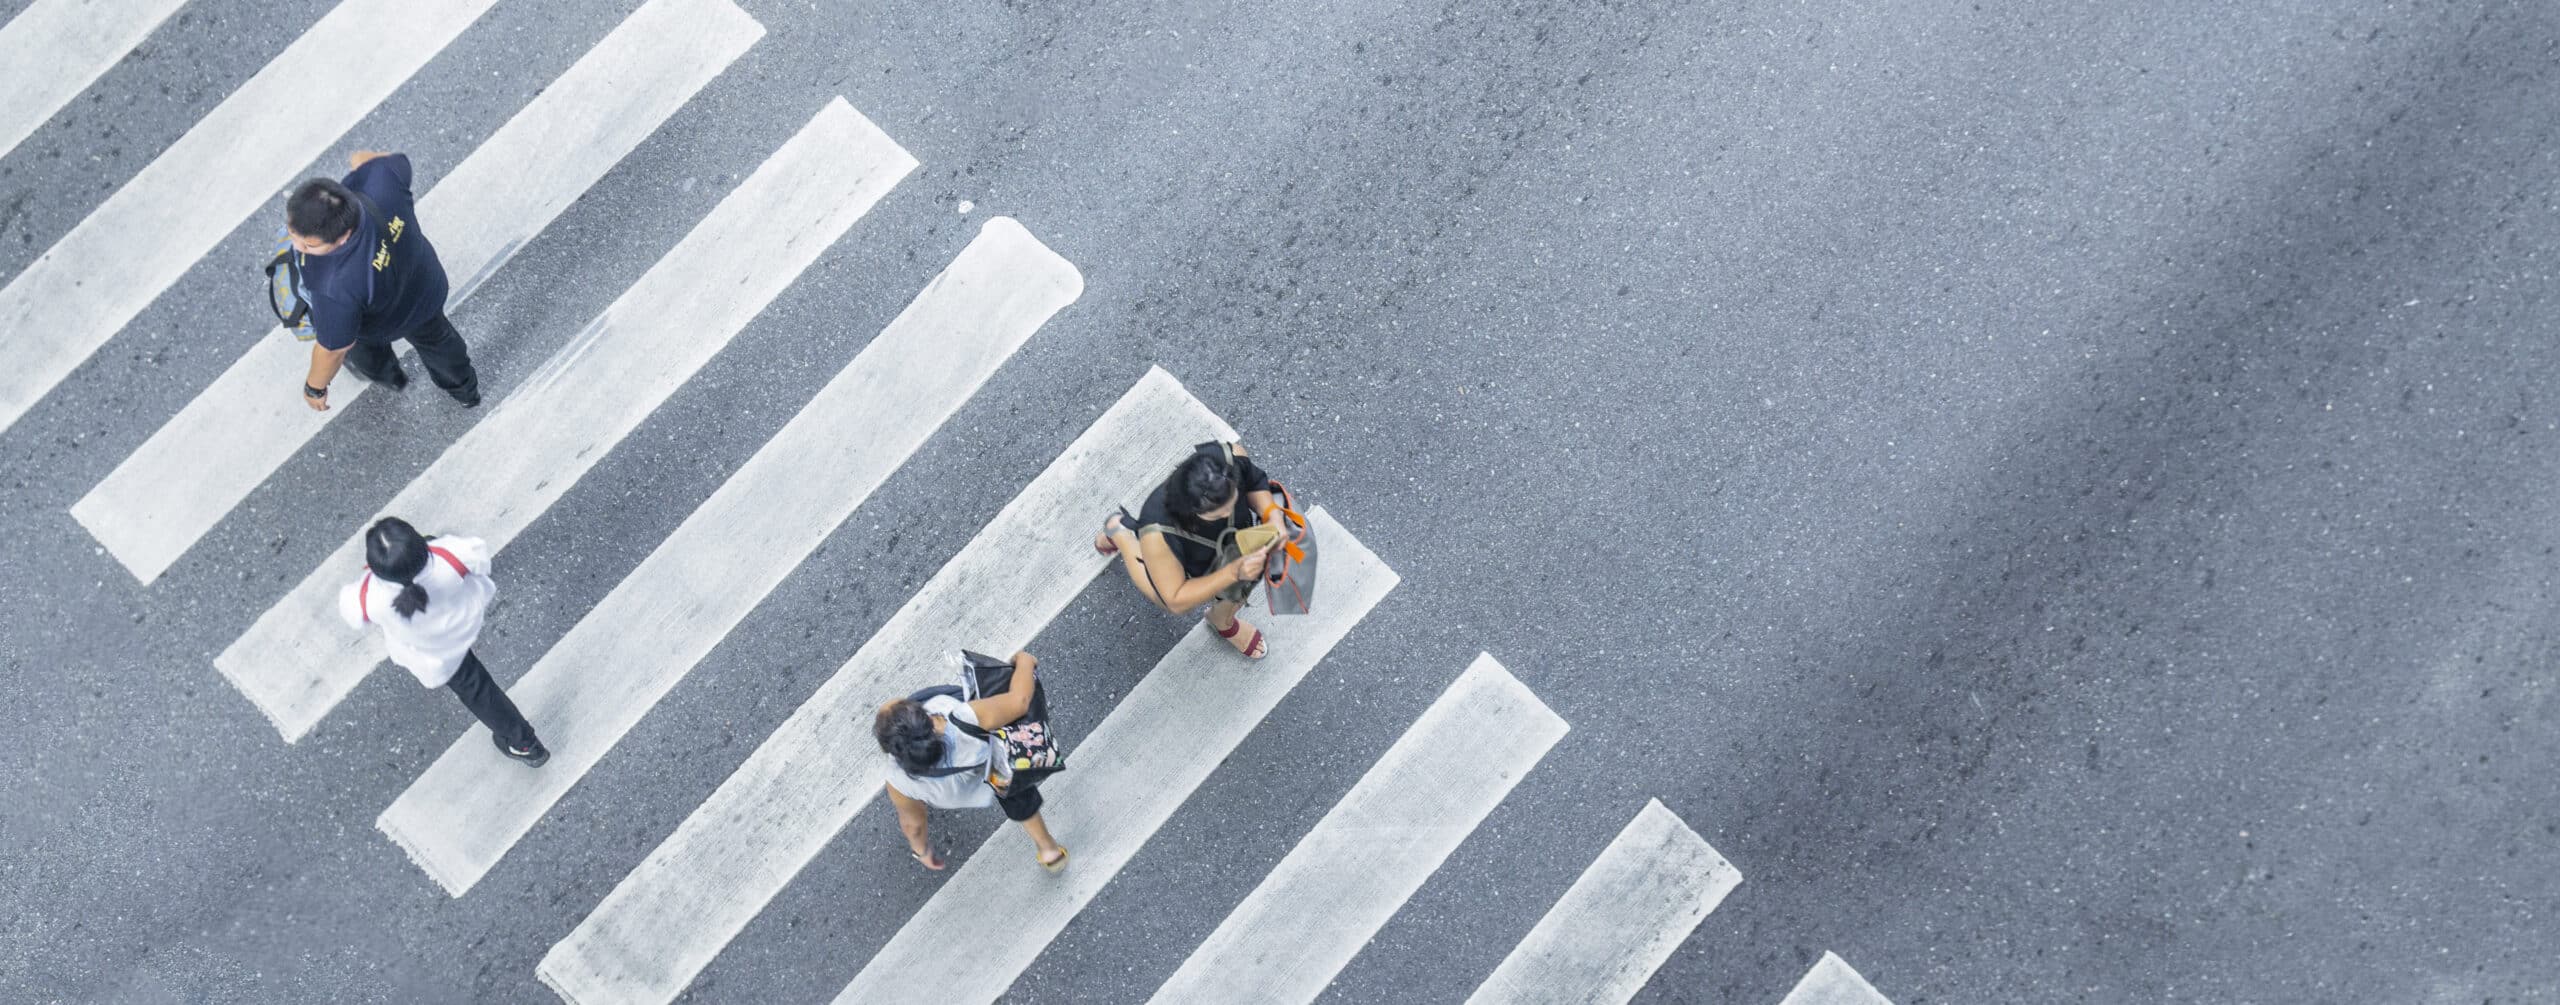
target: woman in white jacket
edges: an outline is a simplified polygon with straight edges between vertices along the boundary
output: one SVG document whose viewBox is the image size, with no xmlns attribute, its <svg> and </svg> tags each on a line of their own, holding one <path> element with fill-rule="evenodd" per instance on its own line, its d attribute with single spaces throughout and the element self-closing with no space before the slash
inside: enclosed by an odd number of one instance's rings
<svg viewBox="0 0 2560 1005">
<path fill-rule="evenodd" d="M 497 589 L 488 572 L 490 551 L 483 541 L 446 535 L 430 539 L 399 518 L 387 517 L 374 524 L 365 535 L 367 574 L 341 591 L 339 611 L 350 626 L 380 625 L 392 660 L 414 674 L 425 687 L 447 686 L 490 731 L 494 742 L 505 756 L 539 768 L 550 755 L 524 718 L 471 650 Z"/>
</svg>

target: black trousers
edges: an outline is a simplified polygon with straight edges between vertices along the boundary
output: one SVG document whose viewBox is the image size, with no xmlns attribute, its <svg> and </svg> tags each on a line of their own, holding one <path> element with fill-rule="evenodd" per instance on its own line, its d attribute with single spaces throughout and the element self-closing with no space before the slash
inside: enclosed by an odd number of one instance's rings
<svg viewBox="0 0 2560 1005">
<path fill-rule="evenodd" d="M 368 380 L 387 385 L 400 385 L 406 378 L 397 371 L 397 355 L 391 342 L 405 340 L 415 348 L 432 381 L 439 387 L 450 392 L 476 391 L 476 371 L 471 362 L 465 342 L 441 311 L 430 320 L 391 340 L 377 341 L 360 337 L 349 348 L 347 364 Z"/>
<path fill-rule="evenodd" d="M 520 750 L 531 749 L 539 743 L 535 732 L 473 652 L 467 652 L 460 667 L 447 685 L 480 722 L 489 727 L 494 735 L 509 746 Z"/>
</svg>

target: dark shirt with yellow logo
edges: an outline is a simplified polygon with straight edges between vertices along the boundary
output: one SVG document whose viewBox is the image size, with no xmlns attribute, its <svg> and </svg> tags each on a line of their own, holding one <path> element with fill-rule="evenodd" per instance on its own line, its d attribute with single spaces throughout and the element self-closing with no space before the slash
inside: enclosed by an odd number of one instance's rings
<svg viewBox="0 0 2560 1005">
<path fill-rule="evenodd" d="M 364 211 L 353 235 L 339 250 L 323 256 L 302 256 L 303 299 L 310 304 L 310 319 L 319 345 L 330 350 L 344 349 L 358 339 L 377 342 L 392 341 L 443 312 L 449 283 L 437 255 L 416 223 L 411 162 L 403 153 L 372 159 L 342 178 L 342 183 L 371 201 L 372 212 Z"/>
</svg>

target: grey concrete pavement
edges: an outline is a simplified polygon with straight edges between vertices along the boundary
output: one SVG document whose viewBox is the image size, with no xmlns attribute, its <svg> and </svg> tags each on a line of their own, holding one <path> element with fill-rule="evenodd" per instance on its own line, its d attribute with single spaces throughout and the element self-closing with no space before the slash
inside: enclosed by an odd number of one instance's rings
<svg viewBox="0 0 2560 1005">
<path fill-rule="evenodd" d="M 1664 799 L 1745 876 L 1638 1000 L 1772 1003 L 1828 949 L 1899 1001 L 2513 1002 L 2560 997 L 2560 828 L 2554 614 L 2560 291 L 2560 12 L 2541 4 L 1782 4 L 743 4 L 770 34 L 456 314 L 494 396 L 510 392 L 828 98 L 841 93 L 924 163 L 766 314 L 504 552 L 505 600 L 482 651 L 502 681 L 522 672 L 854 354 L 992 214 L 1013 215 L 1083 270 L 1088 288 L 468 895 L 447 899 L 371 823 L 468 721 L 450 699 L 379 672 L 302 744 L 287 746 L 211 666 L 211 657 L 476 418 L 433 395 L 369 396 L 149 589 L 97 551 L 65 509 L 268 327 L 248 274 L 273 224 L 249 223 L 0 440 L 0 987 L 33 1001 L 549 1001 L 536 962 L 1006 500 L 1151 363 L 1170 370 L 1401 573 L 1404 584 L 1300 686 L 1013 989 L 1017 1002 L 1143 1001 L 1479 650 L 1492 652 L 1574 729 L 1335 982 L 1331 1002 L 1461 1000 L 1649 796 Z M 13 275 L 328 6 L 201 0 L 0 164 L 0 273 Z M 796 1001 L 832 995 L 934 890 L 873 806 L 702 974 L 693 1001 Z M 401 146 L 435 178 L 637 5 L 631 0 L 501 4 L 339 146 Z M 1103 580 L 1040 638 L 1063 727 L 1090 729 L 1182 630 Z M 996 821 L 938 821 L 964 851 Z"/>
</svg>

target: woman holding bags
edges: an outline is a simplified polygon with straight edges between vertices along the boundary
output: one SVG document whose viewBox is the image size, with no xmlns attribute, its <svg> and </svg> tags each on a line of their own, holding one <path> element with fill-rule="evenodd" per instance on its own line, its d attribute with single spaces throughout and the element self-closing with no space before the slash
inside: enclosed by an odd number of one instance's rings
<svg viewBox="0 0 2560 1005">
<path fill-rule="evenodd" d="M 1118 556 L 1140 593 L 1163 609 L 1178 613 L 1208 604 L 1208 626 L 1249 659 L 1261 660 L 1268 651 L 1261 631 L 1236 616 L 1264 571 L 1275 536 L 1255 533 L 1275 507 L 1268 476 L 1238 443 L 1211 442 L 1199 445 L 1146 500 L 1136 519 L 1118 511 L 1107 518 L 1094 546 L 1099 553 Z"/>
<path fill-rule="evenodd" d="M 1028 766 L 1019 772 L 1009 752 L 1007 728 L 1033 715 L 1037 701 L 1036 659 L 1026 652 L 1016 652 L 1004 690 L 970 699 L 960 687 L 936 687 L 881 704 L 875 716 L 874 738 L 897 765 L 886 786 L 913 857 L 928 870 L 939 871 L 947 867 L 929 840 L 928 808 L 963 809 L 999 806 L 1008 818 L 1021 824 L 1036 846 L 1036 863 L 1053 874 L 1064 869 L 1069 852 L 1052 838 L 1038 812 L 1044 802 Z M 1048 746 L 1044 724 L 1036 743 Z M 978 673 L 967 671 L 964 653 L 964 671 L 973 682 Z"/>
</svg>

